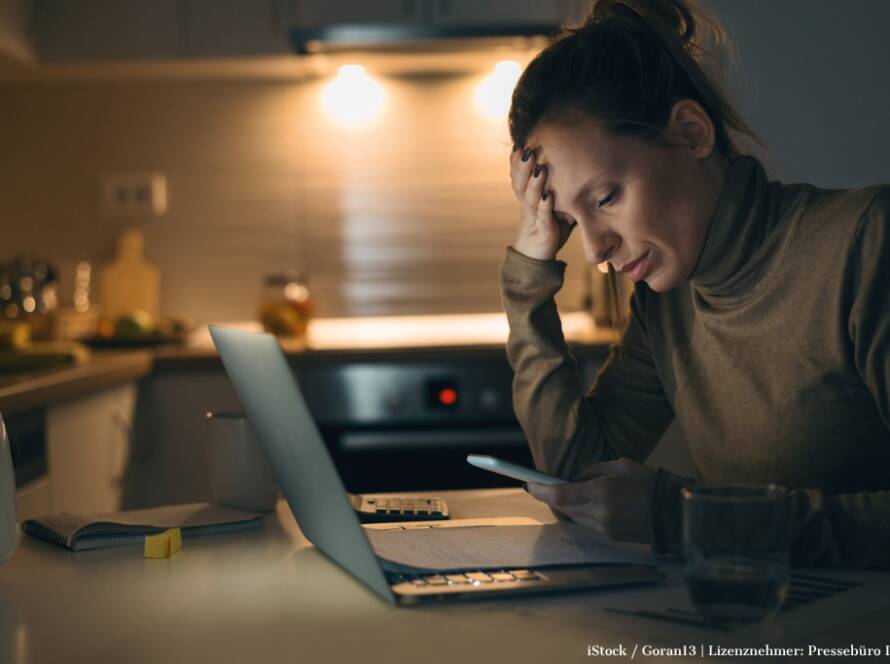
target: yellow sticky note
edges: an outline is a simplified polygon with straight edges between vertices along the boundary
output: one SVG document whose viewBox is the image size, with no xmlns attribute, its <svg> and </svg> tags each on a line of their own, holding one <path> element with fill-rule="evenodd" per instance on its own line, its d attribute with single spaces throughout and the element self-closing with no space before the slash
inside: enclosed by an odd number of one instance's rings
<svg viewBox="0 0 890 664">
<path fill-rule="evenodd" d="M 174 554 L 179 551 L 183 549 L 182 542 L 181 528 L 174 528 L 167 531 L 170 535 L 170 555 Z"/>
<path fill-rule="evenodd" d="M 182 543 L 181 530 L 178 528 L 173 528 L 154 535 L 146 536 L 144 542 L 144 557 L 149 558 L 169 558 L 173 554 L 182 549 Z"/>
</svg>

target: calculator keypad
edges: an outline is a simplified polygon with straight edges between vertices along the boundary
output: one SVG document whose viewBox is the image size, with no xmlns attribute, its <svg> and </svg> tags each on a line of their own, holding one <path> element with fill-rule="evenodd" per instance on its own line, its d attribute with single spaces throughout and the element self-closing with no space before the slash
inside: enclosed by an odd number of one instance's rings
<svg viewBox="0 0 890 664">
<path fill-rule="evenodd" d="M 448 518 L 449 512 L 447 504 L 442 500 L 435 498 L 420 498 L 376 496 L 374 497 L 366 497 L 359 512 L 363 520 L 386 521 L 417 520 L 431 520 Z"/>
</svg>

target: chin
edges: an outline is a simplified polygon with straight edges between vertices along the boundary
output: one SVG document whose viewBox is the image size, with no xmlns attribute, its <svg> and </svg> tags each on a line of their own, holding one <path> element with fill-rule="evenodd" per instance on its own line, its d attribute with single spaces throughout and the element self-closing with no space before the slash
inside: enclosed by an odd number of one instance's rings
<svg viewBox="0 0 890 664">
<path fill-rule="evenodd" d="M 648 276 L 643 280 L 651 291 L 662 293 L 667 292 L 676 288 L 682 283 L 682 279 L 673 278 L 673 275 L 665 275 L 661 272 L 656 271 Z"/>
</svg>

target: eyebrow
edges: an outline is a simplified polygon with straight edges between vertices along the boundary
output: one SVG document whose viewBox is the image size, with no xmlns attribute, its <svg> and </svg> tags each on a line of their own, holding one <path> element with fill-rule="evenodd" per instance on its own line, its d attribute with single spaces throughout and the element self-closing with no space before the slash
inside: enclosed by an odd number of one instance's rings
<svg viewBox="0 0 890 664">
<path fill-rule="evenodd" d="M 577 203 L 582 199 L 587 196 L 594 187 L 602 181 L 608 179 L 608 174 L 604 173 L 600 173 L 600 174 L 591 178 L 586 182 L 582 186 L 574 198 L 573 203 Z M 562 210 L 553 210 L 556 212 L 564 213 Z"/>
</svg>

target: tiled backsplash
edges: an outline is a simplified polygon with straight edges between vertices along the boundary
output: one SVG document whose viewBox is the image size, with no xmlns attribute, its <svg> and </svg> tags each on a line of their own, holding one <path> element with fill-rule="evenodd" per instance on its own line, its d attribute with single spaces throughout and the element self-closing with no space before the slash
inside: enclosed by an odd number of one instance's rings
<svg viewBox="0 0 890 664">
<path fill-rule="evenodd" d="M 88 260 L 98 267 L 111 258 L 118 231 L 133 223 L 144 231 L 147 257 L 162 269 L 162 310 L 167 314 L 187 314 L 199 321 L 253 318 L 265 274 L 286 269 L 306 270 L 321 316 L 479 312 L 501 310 L 497 273 L 505 246 L 512 241 L 518 210 L 508 183 L 509 142 L 505 119 L 489 120 L 475 111 L 472 95 L 484 73 L 381 78 L 388 99 L 379 123 L 363 129 L 341 129 L 331 124 L 318 103 L 325 80 L 294 81 L 38 82 L 0 85 L 0 150 L 0 222 L 3 228 L 0 259 L 25 251 L 55 261 L 70 284 L 75 261 Z M 101 179 L 106 173 L 163 172 L 168 180 L 170 203 L 166 216 L 153 219 L 118 219 L 103 213 L 100 197 Z M 563 256 L 571 265 L 558 303 L 566 311 L 582 306 L 586 269 L 578 238 L 573 237 Z"/>
</svg>

